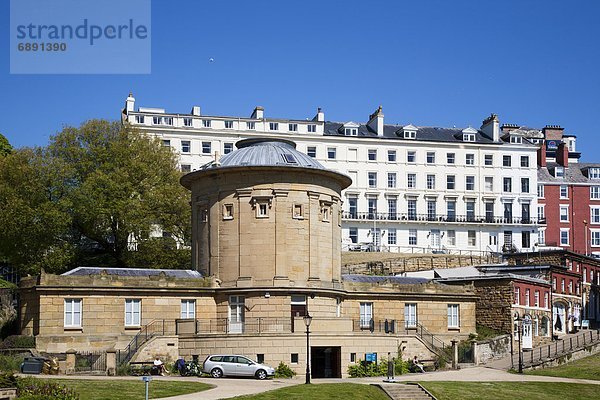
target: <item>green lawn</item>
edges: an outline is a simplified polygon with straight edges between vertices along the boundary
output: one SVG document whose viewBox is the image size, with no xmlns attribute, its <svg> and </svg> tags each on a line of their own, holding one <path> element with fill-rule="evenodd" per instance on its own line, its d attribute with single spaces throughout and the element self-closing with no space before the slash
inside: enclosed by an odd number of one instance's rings
<svg viewBox="0 0 600 400">
<path fill-rule="evenodd" d="M 566 383 L 527 382 L 419 382 L 439 400 L 478 400 L 482 399 L 505 400 L 561 400 L 568 399 L 570 400 L 597 399 L 600 387 L 597 385 Z"/>
<path fill-rule="evenodd" d="M 100 380 L 67 380 L 69 379 L 52 380 L 52 382 L 57 382 L 75 390 L 80 396 L 80 400 L 138 400 L 144 398 L 145 390 L 145 384 L 141 379 L 138 381 L 126 380 L 112 380 L 107 378 Z M 210 385 L 190 380 L 190 382 L 152 380 L 149 385 L 149 397 L 153 399 L 197 392 L 209 389 Z"/>
<path fill-rule="evenodd" d="M 526 374 L 535 375 L 540 375 L 561 377 L 596 380 L 600 380 L 600 354 L 596 354 L 570 363 L 554 367 L 531 371 L 527 371 Z"/>
<path fill-rule="evenodd" d="M 371 400 L 390 400 L 381 389 L 368 385 L 349 383 L 340 383 L 338 384 L 317 384 L 307 385 L 303 384 L 279 389 L 267 392 L 261 394 L 235 397 L 235 399 L 253 400 L 278 400 L 282 399 L 289 400 L 303 400 L 307 399 L 314 400 L 328 400 L 333 399 L 346 400 L 350 399 Z"/>
</svg>

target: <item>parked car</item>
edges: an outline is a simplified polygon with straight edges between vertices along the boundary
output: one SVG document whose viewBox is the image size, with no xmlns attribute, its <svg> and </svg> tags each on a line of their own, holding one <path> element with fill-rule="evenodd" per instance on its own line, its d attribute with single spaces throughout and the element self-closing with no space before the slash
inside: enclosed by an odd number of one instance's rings
<svg viewBox="0 0 600 400">
<path fill-rule="evenodd" d="M 262 380 L 274 375 L 276 371 L 272 367 L 258 363 L 244 356 L 236 355 L 209 355 L 205 360 L 203 364 L 202 371 L 209 374 L 216 379 L 225 376 L 252 376 Z"/>
</svg>

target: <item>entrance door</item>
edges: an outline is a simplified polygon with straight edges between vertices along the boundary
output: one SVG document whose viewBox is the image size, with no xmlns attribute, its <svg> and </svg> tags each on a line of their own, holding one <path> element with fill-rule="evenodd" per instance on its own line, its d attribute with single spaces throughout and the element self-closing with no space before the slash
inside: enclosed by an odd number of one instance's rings
<svg viewBox="0 0 600 400">
<path fill-rule="evenodd" d="M 553 308 L 553 331 L 556 333 L 560 333 L 562 334 L 566 332 L 566 322 L 565 316 L 566 318 L 565 308 L 564 304 L 560 303 L 554 303 Z"/>
<path fill-rule="evenodd" d="M 531 350 L 532 348 L 532 339 L 533 335 L 532 328 L 532 320 L 530 316 L 526 315 L 523 320 L 522 325 L 522 339 L 523 337 L 522 345 L 522 349 L 527 350 Z"/>
<path fill-rule="evenodd" d="M 245 308 L 245 300 L 244 296 L 230 296 L 229 301 L 229 333 L 243 333 L 244 324 Z"/>
<path fill-rule="evenodd" d="M 314 378 L 341 378 L 341 347 L 311 347 L 311 376 Z"/>
<path fill-rule="evenodd" d="M 440 230 L 438 229 L 432 229 L 430 233 L 430 242 L 432 249 L 438 250 L 441 246 L 440 234 Z"/>
</svg>

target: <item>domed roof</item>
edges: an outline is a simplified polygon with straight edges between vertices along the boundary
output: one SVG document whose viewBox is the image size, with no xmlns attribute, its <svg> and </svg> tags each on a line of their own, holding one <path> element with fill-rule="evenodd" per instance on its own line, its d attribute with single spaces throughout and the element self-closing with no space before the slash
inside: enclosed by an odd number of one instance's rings
<svg viewBox="0 0 600 400">
<path fill-rule="evenodd" d="M 202 169 L 207 169 L 219 167 L 248 166 L 281 166 L 311 168 L 326 170 L 323 166 L 313 158 L 295 149 L 296 146 L 294 142 L 282 139 L 266 138 L 253 138 L 239 141 L 235 144 L 238 149 L 220 158 L 218 163 L 214 161 L 202 167 Z"/>
</svg>

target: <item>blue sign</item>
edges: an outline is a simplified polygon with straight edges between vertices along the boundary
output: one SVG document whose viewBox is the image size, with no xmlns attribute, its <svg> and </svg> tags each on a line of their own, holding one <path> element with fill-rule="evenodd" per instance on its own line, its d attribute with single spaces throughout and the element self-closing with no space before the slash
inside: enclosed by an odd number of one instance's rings
<svg viewBox="0 0 600 400">
<path fill-rule="evenodd" d="M 558 148 L 559 142 L 560 141 L 554 140 L 546 140 L 546 143 L 547 149 L 551 150 L 555 150 Z"/>
<path fill-rule="evenodd" d="M 377 361 L 377 353 L 366 353 L 365 356 L 365 360 L 368 362 L 372 362 L 376 363 Z"/>
</svg>

